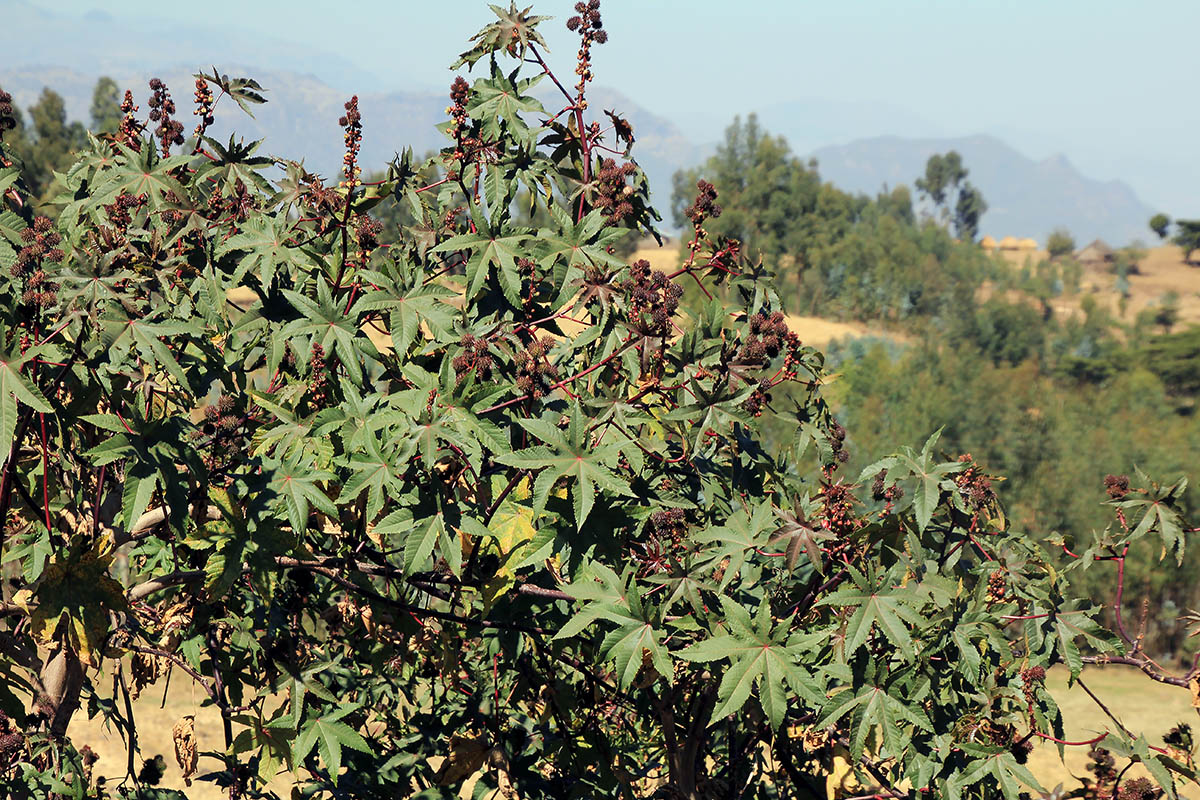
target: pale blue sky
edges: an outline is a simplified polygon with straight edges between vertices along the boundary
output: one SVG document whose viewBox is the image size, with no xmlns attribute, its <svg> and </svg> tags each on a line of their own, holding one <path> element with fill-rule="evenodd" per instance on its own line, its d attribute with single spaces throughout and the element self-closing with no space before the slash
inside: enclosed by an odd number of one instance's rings
<svg viewBox="0 0 1200 800">
<path fill-rule="evenodd" d="M 1189 200 L 1200 170 L 1194 144 L 1200 124 L 1194 81 L 1200 74 L 1200 3 L 1196 0 L 953 0 L 733 0 L 604 0 L 602 11 L 611 41 L 597 51 L 595 70 L 601 83 L 617 88 L 641 105 L 679 121 L 695 140 L 714 140 L 731 116 L 801 99 L 832 100 L 894 110 L 899 130 L 857 131 L 856 135 L 994 133 L 1034 158 L 1064 152 L 1091 177 L 1126 179 L 1151 205 L 1176 206 Z M 33 6 L 74 17 L 99 7 L 115 16 L 179 20 L 181 36 L 198 12 L 214 27 L 229 24 L 339 55 L 361 69 L 370 89 L 443 89 L 453 75 L 445 68 L 491 14 L 480 0 L 313 2 L 274 0 L 207 0 L 202 4 L 138 0 L 30 0 Z M 534 10 L 557 17 L 545 27 L 557 60 L 569 74 L 574 45 L 561 26 L 574 4 L 568 0 L 540 0 Z M 833 142 L 804 142 L 802 132 L 790 132 L 798 148 Z"/>
</svg>

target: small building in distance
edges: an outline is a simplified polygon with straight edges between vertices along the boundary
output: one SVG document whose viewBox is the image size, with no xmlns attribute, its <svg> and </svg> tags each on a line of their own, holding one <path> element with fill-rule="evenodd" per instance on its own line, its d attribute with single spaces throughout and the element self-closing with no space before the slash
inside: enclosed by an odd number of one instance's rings
<svg viewBox="0 0 1200 800">
<path fill-rule="evenodd" d="M 1002 238 L 998 243 L 998 247 L 1000 250 L 1013 251 L 1020 249 L 1020 243 L 1018 239 L 1010 235 Z"/>
<path fill-rule="evenodd" d="M 1106 267 L 1115 261 L 1115 252 L 1102 239 L 1097 239 L 1080 250 L 1076 254 L 1076 258 L 1083 266 Z"/>
<path fill-rule="evenodd" d="M 1025 251 L 1035 251 L 1038 249 L 1038 245 L 1037 241 L 1031 238 L 1023 238 L 1018 240 L 1017 249 Z"/>
<path fill-rule="evenodd" d="M 998 244 L 995 238 L 990 235 L 985 235 L 980 241 L 980 246 L 987 250 L 994 250 L 998 248 Z"/>
</svg>

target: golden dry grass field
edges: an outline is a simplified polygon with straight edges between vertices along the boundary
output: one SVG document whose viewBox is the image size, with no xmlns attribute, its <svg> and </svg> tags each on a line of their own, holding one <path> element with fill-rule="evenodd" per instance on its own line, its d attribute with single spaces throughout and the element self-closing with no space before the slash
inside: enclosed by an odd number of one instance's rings
<svg viewBox="0 0 1200 800">
<path fill-rule="evenodd" d="M 1096 300 L 1098 307 L 1108 309 L 1114 317 L 1125 322 L 1132 322 L 1140 311 L 1159 305 L 1170 291 L 1178 296 L 1179 328 L 1200 323 L 1200 267 L 1184 263 L 1181 249 L 1171 244 L 1149 249 L 1145 258 L 1140 261 L 1138 273 L 1128 275 L 1130 295 L 1125 315 L 1121 316 L 1119 311 L 1120 295 L 1115 286 L 1116 276 L 1107 270 L 1099 268 L 1085 268 L 1078 293 L 1060 296 L 1051 302 L 1058 316 L 1069 316 L 1079 312 L 1084 298 L 1090 296 Z M 1030 252 L 1003 252 L 1002 257 L 1015 267 L 1022 267 L 1027 261 L 1031 267 L 1047 257 L 1044 251 Z"/>
<path fill-rule="evenodd" d="M 1161 745 L 1161 735 L 1178 722 L 1200 723 L 1186 690 L 1153 682 L 1133 668 L 1115 667 L 1091 668 L 1084 672 L 1084 682 L 1105 702 L 1126 727 L 1135 732 L 1144 732 L 1151 744 Z M 220 718 L 212 707 L 201 708 L 202 690 L 192 690 L 187 677 L 175 671 L 163 707 L 163 683 L 150 687 L 134 705 L 143 756 L 162 753 L 168 762 L 163 787 L 185 789 L 179 769 L 173 760 L 171 729 L 184 714 L 195 714 L 197 742 L 201 751 L 223 749 Z M 1064 713 L 1067 740 L 1084 740 L 1114 726 L 1078 685 L 1068 689 L 1066 671 L 1057 668 L 1051 672 L 1047 683 Z M 89 744 L 100 756 L 96 772 L 118 782 L 124 774 L 126 759 L 122 739 L 113 731 L 105 731 L 98 720 L 88 720 L 81 712 L 73 722 L 69 732 L 76 745 Z M 1072 776 L 1086 774 L 1087 747 L 1066 748 L 1066 763 L 1060 762 L 1055 745 L 1045 743 L 1038 746 L 1028 761 L 1032 771 L 1048 790 L 1062 782 L 1068 789 L 1077 785 Z M 210 783 L 197 781 L 186 791 L 191 800 L 217 800 L 225 796 Z M 281 777 L 271 787 L 286 796 L 292 782 Z M 1200 799 L 1200 791 L 1185 791 L 1182 795 Z M 200 761 L 202 774 L 207 760 Z"/>
</svg>

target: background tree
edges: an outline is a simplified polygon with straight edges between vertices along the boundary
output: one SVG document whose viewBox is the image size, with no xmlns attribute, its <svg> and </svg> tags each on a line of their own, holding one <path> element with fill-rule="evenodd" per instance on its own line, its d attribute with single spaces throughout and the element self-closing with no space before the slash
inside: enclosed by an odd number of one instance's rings
<svg viewBox="0 0 1200 800">
<path fill-rule="evenodd" d="M 117 129 L 122 116 L 120 105 L 122 99 L 121 92 L 117 84 L 112 78 L 105 76 L 99 78 L 94 88 L 90 109 L 91 129 L 93 133 L 114 133 Z"/>
<path fill-rule="evenodd" d="M 1182 249 L 1185 262 L 1192 263 L 1191 254 L 1200 248 L 1200 220 L 1175 219 L 1176 234 L 1171 238 L 1171 242 Z"/>
<path fill-rule="evenodd" d="M 953 150 L 945 154 L 934 154 L 927 160 L 924 174 L 915 181 L 916 188 L 931 203 L 943 222 L 952 222 L 956 236 L 965 241 L 972 242 L 978 234 L 980 219 L 987 209 L 987 204 L 981 193 L 966 179 L 970 171 L 963 166 L 961 156 Z"/>
<path fill-rule="evenodd" d="M 1157 213 L 1149 219 L 1149 227 L 1161 240 L 1166 238 L 1171 223 L 1171 219 L 1168 215 L 1161 213 Z"/>
<path fill-rule="evenodd" d="M 1047 252 L 1051 258 L 1058 258 L 1072 254 L 1075 250 L 1076 245 L 1074 239 L 1066 229 L 1062 228 L 1057 228 L 1048 235 L 1047 244 Z"/>
<path fill-rule="evenodd" d="M 957 152 L 952 150 L 945 154 L 934 154 L 927 160 L 924 175 L 915 180 L 915 186 L 934 206 L 935 210 L 940 210 L 946 219 L 949 215 L 949 209 L 953 204 L 952 199 L 961 183 L 968 176 L 968 171 L 963 167 L 961 157 Z"/>
<path fill-rule="evenodd" d="M 26 132 L 23 150 L 19 152 L 24 165 L 23 176 L 33 196 L 40 201 L 46 199 L 56 171 L 64 170 L 73 160 L 76 152 L 86 143 L 86 130 L 80 121 L 68 122 L 63 98 L 55 91 L 45 87 L 36 103 L 29 108 L 29 124 Z"/>
<path fill-rule="evenodd" d="M 958 189 L 954 215 L 954 227 L 956 235 L 960 240 L 973 243 L 978 234 L 980 221 L 988 206 L 981 193 L 969 182 L 963 182 Z"/>
</svg>

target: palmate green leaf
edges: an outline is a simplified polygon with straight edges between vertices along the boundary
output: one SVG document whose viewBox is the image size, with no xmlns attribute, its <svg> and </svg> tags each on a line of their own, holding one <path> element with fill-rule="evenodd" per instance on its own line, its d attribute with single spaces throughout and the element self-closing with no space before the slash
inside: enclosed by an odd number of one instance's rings
<svg viewBox="0 0 1200 800">
<path fill-rule="evenodd" d="M 570 484 L 577 529 L 581 529 L 594 504 L 597 489 L 613 495 L 634 496 L 629 484 L 612 472 L 608 465 L 614 462 L 624 446 L 622 442 L 590 448 L 586 428 L 585 417 L 578 403 L 573 403 L 569 426 L 566 434 L 547 421 L 538 419 L 517 419 L 524 428 L 550 446 L 535 446 L 498 456 L 496 460 L 508 466 L 540 471 L 534 486 L 535 509 L 540 512 L 545 506 L 550 487 L 560 478 L 566 478 Z"/>
<path fill-rule="evenodd" d="M 454 547 L 448 539 L 453 538 L 457 543 L 457 536 L 449 537 L 443 514 L 439 512 L 425 517 L 417 517 L 411 508 L 402 507 L 387 515 L 375 527 L 376 535 L 402 541 L 403 568 L 406 573 L 411 574 L 424 568 L 440 541 L 445 549 L 448 545 Z"/>
<path fill-rule="evenodd" d="M 257 215 L 250 218 L 238 233 L 218 243 L 214 252 L 219 258 L 238 253 L 235 267 L 230 277 L 231 285 L 239 285 L 247 274 L 253 274 L 262 287 L 269 287 L 280 268 L 302 255 L 302 251 L 288 244 L 292 224 L 284 213 L 273 216 Z"/>
<path fill-rule="evenodd" d="M 364 450 L 353 453 L 349 461 L 351 476 L 342 487 L 338 500 L 352 500 L 367 492 L 366 514 L 368 519 L 374 519 L 384 505 L 386 493 L 390 492 L 399 493 L 402 489 L 402 475 L 396 472 L 394 465 L 400 463 L 394 458 L 384 454 L 378 441 L 374 435 L 363 436 Z"/>
<path fill-rule="evenodd" d="M 1083 666 L 1082 655 L 1079 645 L 1080 639 L 1089 649 L 1103 653 L 1119 653 L 1123 651 L 1123 644 L 1114 634 L 1100 626 L 1094 619 L 1097 609 L 1091 608 L 1080 608 L 1077 603 L 1068 603 L 1065 608 L 1051 610 L 1044 619 L 1029 621 L 1042 624 L 1037 626 L 1048 632 L 1060 657 L 1070 670 L 1072 683 L 1079 677 Z M 1034 606 L 1032 614 L 1044 613 L 1044 609 Z"/>
<path fill-rule="evenodd" d="M 562 278 L 555 304 L 563 302 L 576 292 L 586 267 L 591 266 L 614 269 L 625 267 L 624 261 L 608 252 L 609 248 L 625 235 L 625 229 L 607 225 L 607 219 L 597 210 L 593 210 L 577 222 L 557 204 L 549 208 L 559 231 L 545 229 L 539 230 L 536 244 L 537 259 L 543 270 L 562 268 Z"/>
<path fill-rule="evenodd" d="M 1019 800 L 1029 787 L 1044 793 L 1044 789 L 1033 774 L 1024 765 L 1020 764 L 1009 750 L 990 750 L 974 744 L 964 743 L 962 747 L 964 754 L 971 759 L 958 775 L 953 776 L 948 782 L 952 796 L 960 796 L 963 790 L 984 781 L 999 787 L 1006 800 Z"/>
<path fill-rule="evenodd" d="M 696 543 L 702 546 L 700 556 L 703 563 L 715 568 L 719 563 L 728 562 L 719 586 L 722 590 L 732 582 L 744 565 L 748 554 L 768 545 L 775 522 L 774 509 L 769 500 L 755 505 L 752 510 L 740 509 L 729 518 L 725 525 L 705 529 L 694 536 Z"/>
<path fill-rule="evenodd" d="M 606 635 L 600 646 L 601 657 L 616 662 L 618 679 L 622 688 L 628 688 L 641 670 L 647 653 L 660 676 L 670 680 L 673 674 L 671 657 L 662 640 L 661 619 L 652 606 L 643 605 L 633 571 L 628 569 L 624 576 L 619 576 L 604 564 L 595 563 L 591 578 L 584 576 L 570 585 L 569 594 L 589 602 L 555 634 L 554 640 L 562 640 L 578 636 L 599 619 L 614 623 L 618 627 Z"/>
<path fill-rule="evenodd" d="M 489 229 L 487 222 L 480 217 L 476 223 L 477 232 L 458 235 L 432 248 L 431 253 L 458 251 L 467 251 L 471 253 L 466 265 L 467 286 L 466 297 L 473 300 L 486 281 L 491 268 L 495 266 L 500 284 L 508 301 L 519 307 L 521 301 L 520 292 L 521 280 L 515 260 L 525 253 L 525 244 L 530 238 L 531 230 L 524 228 L 510 228 L 502 231 Z"/>
<path fill-rule="evenodd" d="M 156 209 L 166 204 L 178 206 L 181 199 L 191 196 L 171 173 L 191 160 L 191 156 L 179 155 L 164 159 L 160 158 L 155 147 L 142 147 L 140 151 L 136 151 L 121 143 L 113 142 L 118 156 L 112 163 L 110 168 L 102 172 L 91 199 L 94 204 L 110 204 L 120 193 L 127 193 L 135 196 L 145 194 L 150 198 L 150 207 Z"/>
<path fill-rule="evenodd" d="M 499 5 L 490 4 L 491 11 L 497 16 L 497 21 L 489 24 L 470 39 L 474 44 L 471 49 L 461 54 L 458 60 L 450 68 L 457 69 L 464 65 L 472 66 L 483 57 L 511 47 L 513 54 L 523 57 L 530 43 L 545 46 L 545 42 L 536 29 L 537 24 L 551 17 L 530 15 L 531 6 L 518 10 L 516 3 L 511 3 L 507 10 Z"/>
<path fill-rule="evenodd" d="M 847 690 L 834 696 L 830 702 L 832 706 L 814 727 L 823 730 L 849 715 L 852 732 L 850 751 L 856 761 L 863 755 L 865 742 L 872 729 L 880 729 L 887 752 L 894 756 L 902 752 L 911 740 L 913 727 L 930 732 L 933 726 L 924 712 L 910 707 L 906 702 L 893 696 L 882 686 L 865 685 L 856 692 Z"/>
<path fill-rule="evenodd" d="M 545 76 L 540 74 L 528 79 L 516 79 L 517 71 L 507 76 L 494 61 L 490 78 L 478 78 L 473 86 L 467 106 L 468 115 L 482 123 L 481 130 L 485 138 L 492 139 L 502 137 L 506 129 L 519 142 L 529 142 L 534 133 L 521 115 L 542 113 L 546 111 L 539 101 L 527 93 Z"/>
<path fill-rule="evenodd" d="M 13 445 L 13 440 L 22 404 L 42 413 L 52 413 L 54 409 L 34 382 L 21 373 L 27 361 L 39 355 L 40 351 L 34 347 L 24 354 L 13 352 L 0 355 L 0 453 L 5 461 Z M 6 331 L 0 333 L 0 343 L 8 338 Z"/>
<path fill-rule="evenodd" d="M 799 658 L 809 640 L 788 641 L 792 618 L 788 617 L 776 624 L 765 601 L 759 608 L 756 620 L 752 621 L 745 609 L 729 598 L 723 595 L 719 598 L 729 632 L 703 640 L 673 654 L 685 660 L 703 662 L 727 659 L 731 662 L 718 688 L 718 703 L 712 714 L 714 722 L 735 713 L 744 706 L 753 689 L 757 685 L 759 703 L 774 728 L 778 729 L 786 715 L 789 689 L 812 701 L 818 699 L 811 685 L 811 679 L 799 668 Z"/>
<path fill-rule="evenodd" d="M 912 607 L 922 605 L 922 598 L 910 588 L 900 588 L 890 585 L 889 573 L 876 577 L 869 577 L 851 567 L 848 571 L 855 586 L 841 589 L 821 599 L 817 605 L 822 606 L 851 607 L 855 609 L 845 626 L 845 657 L 849 659 L 854 652 L 865 645 L 872 630 L 878 628 L 899 651 L 905 660 L 913 661 L 917 655 L 913 640 L 906 624 L 920 626 L 924 618 Z"/>
<path fill-rule="evenodd" d="M 435 283 L 404 289 L 394 284 L 388 276 L 369 271 L 358 273 L 363 280 L 379 285 L 382 289 L 369 291 L 356 306 L 363 311 L 382 310 L 388 312 L 388 330 L 396 354 L 404 356 L 417 339 L 422 324 L 426 325 L 435 337 L 449 332 L 452 327 L 455 309 L 444 301 L 456 296 L 450 289 Z"/>
<path fill-rule="evenodd" d="M 323 481 L 329 481 L 336 477 L 333 473 L 317 468 L 309 456 L 300 451 L 281 462 L 268 462 L 267 468 L 271 477 L 269 488 L 284 500 L 288 519 L 294 531 L 299 534 L 306 530 L 311 506 L 331 517 L 337 517 L 337 508 L 319 484 Z"/>
<path fill-rule="evenodd" d="M 362 385 L 364 352 L 368 340 L 358 329 L 355 323 L 355 308 L 347 314 L 341 304 L 333 298 L 331 290 L 326 282 L 319 281 L 316 301 L 292 290 L 282 290 L 284 295 L 303 316 L 285 326 L 281 335 L 310 337 L 314 341 L 319 342 L 327 353 L 336 353 L 349 378 L 357 385 Z"/>
<path fill-rule="evenodd" d="M 296 763 L 302 762 L 315 747 L 322 762 L 329 773 L 332 782 L 336 787 L 341 767 L 343 748 L 349 748 L 367 754 L 373 753 L 370 746 L 360 734 L 340 719 L 355 710 L 356 706 L 351 706 L 340 711 L 313 720 L 301 728 L 293 748 L 293 757 Z"/>
<path fill-rule="evenodd" d="M 168 313 L 166 308 L 159 308 L 140 318 L 126 313 L 121 306 L 111 306 L 100 319 L 100 335 L 104 346 L 119 352 L 127 348 L 134 350 L 144 362 L 160 367 L 184 387 L 188 385 L 187 377 L 177 359 L 175 352 L 163 341 L 163 337 L 170 337 L 177 350 L 182 336 L 197 333 L 196 325 L 176 321 L 158 322 Z"/>
</svg>

